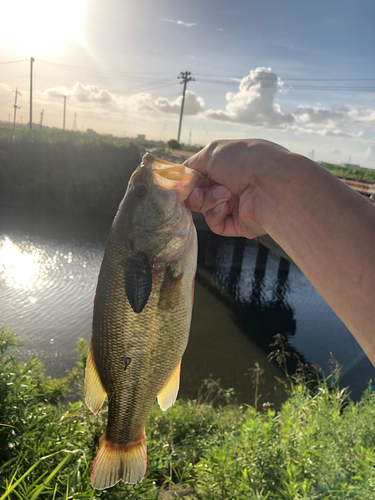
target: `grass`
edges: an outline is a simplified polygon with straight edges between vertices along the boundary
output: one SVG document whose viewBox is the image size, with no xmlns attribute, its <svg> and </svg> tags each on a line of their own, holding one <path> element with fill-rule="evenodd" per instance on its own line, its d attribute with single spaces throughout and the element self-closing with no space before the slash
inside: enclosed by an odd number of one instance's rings
<svg viewBox="0 0 375 500">
<path fill-rule="evenodd" d="M 265 404 L 259 412 L 252 406 L 235 406 L 228 402 L 231 392 L 218 388 L 214 382 L 206 382 L 209 399 L 220 395 L 222 404 L 215 407 L 206 403 L 203 394 L 199 401 L 179 401 L 165 413 L 155 404 L 149 416 L 146 429 L 148 437 L 148 464 L 146 477 L 139 485 L 131 486 L 121 483 L 106 491 L 92 490 L 90 483 L 90 472 L 106 419 L 106 408 L 95 418 L 82 403 L 63 403 L 70 390 L 81 395 L 87 345 L 84 340 L 79 340 L 77 367 L 62 380 L 47 378 L 39 360 L 33 356 L 25 362 L 20 361 L 22 347 L 18 338 L 6 329 L 0 329 L 0 500 L 69 499 L 157 499 L 178 498 L 227 500 L 234 499 L 375 499 L 375 395 L 367 390 L 358 404 L 351 402 L 346 391 L 338 388 L 336 375 L 311 384 L 294 376 L 287 376 L 288 398 L 279 412 Z M 279 336 L 276 357 L 282 365 L 287 344 Z"/>
<path fill-rule="evenodd" d="M 358 181 L 362 182 L 375 183 L 375 169 L 357 168 L 348 168 L 342 167 L 338 165 L 322 162 L 320 164 L 334 175 L 340 177 L 351 180 Z"/>
<path fill-rule="evenodd" d="M 123 196 L 131 174 L 140 162 L 140 151 L 135 144 L 111 138 L 89 138 L 80 134 L 57 132 L 40 133 L 36 131 L 18 131 L 12 135 L 10 129 L 0 128 L 0 196 L 1 204 L 76 212 L 106 213 L 114 214 Z"/>
</svg>

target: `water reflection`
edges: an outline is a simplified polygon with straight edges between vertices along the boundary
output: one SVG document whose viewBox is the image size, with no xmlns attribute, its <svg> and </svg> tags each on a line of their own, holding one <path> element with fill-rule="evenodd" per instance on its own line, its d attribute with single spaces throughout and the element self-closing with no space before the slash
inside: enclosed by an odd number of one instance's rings
<svg viewBox="0 0 375 500">
<path fill-rule="evenodd" d="M 214 279 L 232 296 L 236 303 L 238 312 L 249 336 L 257 341 L 267 351 L 275 335 L 279 333 L 289 336 L 296 334 L 296 323 L 295 312 L 290 302 L 289 293 L 290 289 L 288 277 L 288 265 L 278 262 L 278 257 L 267 260 L 269 250 L 249 242 L 240 242 L 236 240 L 225 239 L 220 241 L 216 253 L 216 260 L 212 272 Z"/>
<path fill-rule="evenodd" d="M 40 248 L 35 247 L 32 243 L 26 243 L 25 249 L 16 244 L 7 236 L 3 236 L 0 240 L 0 274 L 4 281 L 7 285 L 19 290 L 28 290 L 33 291 L 45 288 L 49 288 L 53 285 L 53 281 L 49 279 L 49 270 L 57 268 L 57 255 L 52 258 L 48 256 L 46 252 Z M 35 297 L 32 301 L 36 301 Z"/>
</svg>

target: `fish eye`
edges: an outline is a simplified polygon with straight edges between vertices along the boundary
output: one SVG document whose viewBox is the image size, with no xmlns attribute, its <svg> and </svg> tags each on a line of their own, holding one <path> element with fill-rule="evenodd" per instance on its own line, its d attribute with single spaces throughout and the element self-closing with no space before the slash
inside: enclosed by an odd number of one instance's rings
<svg viewBox="0 0 375 500">
<path fill-rule="evenodd" d="M 139 184 L 134 187 L 135 196 L 140 199 L 142 198 L 146 195 L 147 191 L 147 187 L 145 185 Z"/>
</svg>

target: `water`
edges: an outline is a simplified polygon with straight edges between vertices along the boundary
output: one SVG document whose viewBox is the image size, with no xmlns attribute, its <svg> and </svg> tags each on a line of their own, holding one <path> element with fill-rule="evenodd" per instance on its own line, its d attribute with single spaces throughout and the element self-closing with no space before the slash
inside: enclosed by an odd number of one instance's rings
<svg viewBox="0 0 375 500">
<path fill-rule="evenodd" d="M 343 366 L 342 384 L 350 386 L 353 395 L 356 399 L 374 376 L 374 369 L 350 333 L 296 267 L 291 266 L 288 278 L 278 278 L 278 257 L 270 253 L 265 274 L 261 276 L 254 271 L 257 248 L 252 242 L 247 242 L 244 253 L 242 270 L 232 269 L 231 262 L 235 243 L 234 239 L 220 239 L 214 268 L 208 272 L 202 268 L 196 284 L 194 313 L 189 344 L 183 359 L 180 395 L 190 397 L 196 397 L 203 380 L 208 378 L 221 379 L 221 386 L 234 389 L 239 402 L 253 403 L 254 397 L 251 374 L 256 361 L 265 371 L 262 377 L 265 383 L 260 388 L 263 401 L 270 399 L 278 404 L 284 395 L 274 378 L 282 375 L 275 365 L 267 363 L 265 350 L 276 333 L 286 334 L 296 350 L 308 361 L 319 366 L 327 373 L 330 351 Z M 97 278 L 111 221 L 111 217 L 83 217 L 20 211 L 1 208 L 0 216 L 0 323 L 9 326 L 12 331 L 24 336 L 23 342 L 29 354 L 36 352 L 42 359 L 49 374 L 60 377 L 74 366 L 76 342 L 80 336 L 89 339 L 91 331 L 92 308 Z M 223 293 L 216 296 L 201 283 L 219 284 Z M 201 258 L 205 249 L 203 236 L 200 247 Z"/>
</svg>

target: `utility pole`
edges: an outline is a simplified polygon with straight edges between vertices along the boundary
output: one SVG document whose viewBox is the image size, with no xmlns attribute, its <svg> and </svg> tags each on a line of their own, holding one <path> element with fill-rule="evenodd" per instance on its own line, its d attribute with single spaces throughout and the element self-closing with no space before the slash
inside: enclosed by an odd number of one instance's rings
<svg viewBox="0 0 375 500">
<path fill-rule="evenodd" d="M 34 59 L 32 56 L 30 59 L 30 113 L 29 130 L 32 130 L 32 108 L 33 90 L 33 67 Z"/>
<path fill-rule="evenodd" d="M 62 97 L 64 97 L 64 106 L 63 121 L 63 131 L 65 131 L 65 126 L 66 110 L 66 100 L 67 96 L 66 95 Z"/>
<path fill-rule="evenodd" d="M 195 79 L 191 77 L 190 78 L 191 72 L 185 71 L 187 72 L 180 72 L 180 76 L 176 78 L 183 80 L 179 83 L 184 84 L 183 92 L 183 95 L 181 107 L 180 117 L 178 133 L 177 142 L 180 142 L 180 138 L 182 121 L 184 106 L 185 98 L 186 86 L 189 81 L 195 81 Z"/>
<path fill-rule="evenodd" d="M 77 114 L 75 111 L 74 116 L 73 127 L 73 131 L 77 131 Z"/>
<path fill-rule="evenodd" d="M 40 114 L 41 115 L 40 120 L 40 132 L 42 129 L 43 117 L 44 113 L 44 109 L 43 108 Z"/>
<path fill-rule="evenodd" d="M 19 95 L 21 95 L 21 92 L 17 90 L 19 89 L 17 87 L 15 91 L 12 92 L 15 92 L 14 112 L 14 118 L 13 129 L 15 129 L 16 117 L 16 113 L 18 106 L 17 102 L 18 96 Z"/>
</svg>

